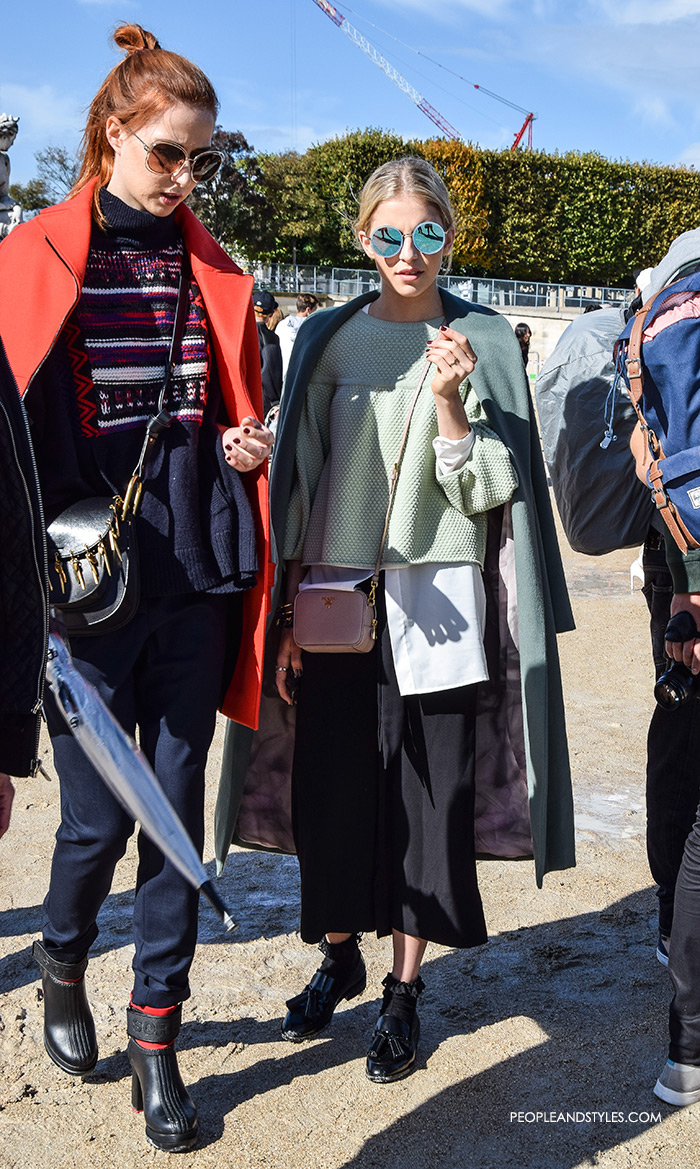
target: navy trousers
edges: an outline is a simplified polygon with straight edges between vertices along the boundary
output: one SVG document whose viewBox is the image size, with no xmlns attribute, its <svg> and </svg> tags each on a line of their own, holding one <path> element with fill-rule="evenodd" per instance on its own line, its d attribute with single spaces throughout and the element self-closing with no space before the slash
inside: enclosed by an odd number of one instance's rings
<svg viewBox="0 0 700 1169">
<path fill-rule="evenodd" d="M 204 772 L 221 691 L 226 635 L 228 597 L 200 595 L 143 600 L 135 618 L 123 630 L 95 637 L 72 639 L 73 658 L 81 673 L 92 683 L 125 730 L 136 737 L 166 793 L 201 854 L 204 836 Z M 45 949 L 60 962 L 78 962 L 98 936 L 97 914 L 110 889 L 116 864 L 124 853 L 135 823 L 115 800 L 84 755 L 49 694 L 46 713 L 61 787 L 61 823 L 56 836 L 49 891 L 44 906 L 43 929 Z M 133 1002 L 160 1009 L 179 1003 L 189 996 L 188 976 L 197 938 L 198 894 L 141 832 L 133 923 L 135 948 Z"/>
</svg>

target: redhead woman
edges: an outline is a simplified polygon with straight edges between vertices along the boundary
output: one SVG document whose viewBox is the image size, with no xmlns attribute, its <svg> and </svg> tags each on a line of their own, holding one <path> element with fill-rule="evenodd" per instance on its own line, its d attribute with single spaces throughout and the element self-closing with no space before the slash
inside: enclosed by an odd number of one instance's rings
<svg viewBox="0 0 700 1169">
<path fill-rule="evenodd" d="M 381 1085 L 409 1074 L 415 1066 L 422 959 L 428 943 L 464 948 L 482 945 L 487 936 L 476 871 L 476 854 L 536 857 L 536 876 L 574 863 L 571 795 L 555 631 L 572 625 L 533 416 L 517 342 L 507 321 L 491 310 L 461 301 L 438 288 L 438 275 L 455 238 L 455 217 L 444 183 L 425 160 L 409 157 L 387 163 L 371 175 L 362 192 L 356 230 L 361 247 L 377 266 L 382 290 L 310 319 L 299 332 L 288 373 L 271 485 L 273 528 L 285 562 L 284 593 L 277 620 L 282 631 L 274 662 L 277 690 L 296 722 L 291 781 L 292 836 L 301 866 L 301 938 L 320 947 L 324 960 L 305 988 L 290 1000 L 281 1032 L 291 1042 L 309 1041 L 328 1025 L 339 1002 L 361 994 L 367 983 L 359 936 L 370 931 L 392 938 L 392 957 L 365 1069 L 370 1081 Z M 338 590 L 369 590 L 389 513 L 376 598 L 376 637 L 369 652 L 309 652 L 298 645 L 294 613 L 307 589 L 333 603 Z M 264 788 L 279 775 L 279 732 L 266 750 L 265 729 L 281 723 L 266 699 L 235 831 L 237 839 L 290 847 L 260 821 L 274 818 Z M 389 487 L 406 425 L 408 433 L 392 506 Z"/>
<path fill-rule="evenodd" d="M 252 281 L 241 273 L 183 203 L 196 184 L 213 179 L 222 157 L 210 147 L 219 103 L 202 70 L 184 58 L 161 49 L 154 37 L 136 25 L 124 25 L 113 38 L 126 57 L 109 74 L 90 107 L 80 176 L 69 198 L 13 232 L 0 249 L 0 273 L 7 295 L 0 306 L 0 334 L 29 415 L 47 524 L 78 500 L 124 492 L 144 442 L 146 424 L 157 409 L 173 333 L 182 272 L 183 323 L 163 404 L 170 418 L 147 465 L 136 525 L 142 591 L 135 615 L 119 630 L 72 638 L 73 658 L 127 731 L 137 735 L 168 796 L 200 851 L 203 845 L 204 771 L 218 704 L 247 726 L 256 726 L 268 572 L 266 464 L 272 436 L 258 420 L 262 407 L 258 345 L 251 304 Z M 46 710 L 61 787 L 62 813 L 36 956 L 43 978 L 46 1051 L 59 1068 L 78 1077 L 94 1068 L 99 1051 L 84 982 L 89 950 L 98 935 L 96 919 L 134 825 L 94 773 L 47 694 Z M 197 894 L 141 833 L 134 910 L 134 984 L 126 1019 L 134 1106 L 145 1113 L 147 1139 L 159 1149 L 178 1151 L 193 1146 L 198 1136 L 197 1111 L 180 1077 L 174 1047 L 197 936 Z"/>
</svg>

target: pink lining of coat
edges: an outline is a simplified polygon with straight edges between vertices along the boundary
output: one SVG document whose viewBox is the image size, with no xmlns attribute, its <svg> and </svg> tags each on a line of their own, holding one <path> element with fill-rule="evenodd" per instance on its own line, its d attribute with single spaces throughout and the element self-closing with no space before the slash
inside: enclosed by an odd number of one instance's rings
<svg viewBox="0 0 700 1169">
<path fill-rule="evenodd" d="M 700 318 L 700 292 L 684 291 L 670 296 L 665 303 L 666 307 L 652 321 L 643 331 L 643 342 L 650 341 L 668 327 L 681 320 Z"/>
</svg>

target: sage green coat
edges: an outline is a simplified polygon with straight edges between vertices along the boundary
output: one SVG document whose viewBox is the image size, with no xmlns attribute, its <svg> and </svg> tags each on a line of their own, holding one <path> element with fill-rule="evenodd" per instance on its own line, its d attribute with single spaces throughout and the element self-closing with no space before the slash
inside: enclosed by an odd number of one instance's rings
<svg viewBox="0 0 700 1169">
<path fill-rule="evenodd" d="M 510 680 L 515 660 L 517 701 L 522 711 L 520 742 L 514 745 L 506 721 L 492 711 L 483 719 L 504 741 L 487 749 L 491 767 L 507 756 L 521 767 L 523 798 L 538 886 L 546 872 L 571 867 L 575 863 L 572 793 L 556 634 L 574 628 L 558 546 L 536 424 L 519 345 L 508 322 L 492 310 L 466 302 L 440 290 L 448 325 L 466 335 L 479 360 L 469 380 L 484 408 L 488 423 L 508 447 L 520 484 L 505 511 L 503 533 L 512 524 L 511 558 L 516 583 L 519 650 L 500 653 Z M 272 676 L 263 687 L 263 706 L 269 710 L 271 722 L 261 714 L 260 730 L 254 733 L 236 724 L 229 723 L 216 812 L 215 839 L 219 872 L 232 841 L 266 848 L 271 842 L 287 852 L 293 850 L 287 828 L 270 836 L 240 833 L 241 807 L 250 794 L 264 820 L 267 810 L 266 784 L 277 793 L 269 805 L 271 818 L 286 816 L 289 808 L 279 751 L 286 755 L 287 773 L 291 765 L 294 713 L 276 695 Z M 297 336 L 287 376 L 271 476 L 271 524 L 276 547 L 283 546 L 294 467 L 296 431 L 307 385 L 325 344 L 341 324 L 379 294 L 369 293 L 333 310 L 310 316 Z M 484 803 L 518 803 L 495 784 Z M 503 856 L 522 856 L 524 850 L 502 841 L 499 849 L 480 849 Z M 277 641 L 271 629 L 268 666 L 274 668 Z M 491 575 L 499 587 L 498 543 Z M 252 781 L 251 751 L 258 760 L 257 776 Z M 282 573 L 278 570 L 274 591 L 279 594 Z M 513 836 L 522 828 L 522 815 Z M 477 750 L 477 792 L 479 759 Z"/>
</svg>

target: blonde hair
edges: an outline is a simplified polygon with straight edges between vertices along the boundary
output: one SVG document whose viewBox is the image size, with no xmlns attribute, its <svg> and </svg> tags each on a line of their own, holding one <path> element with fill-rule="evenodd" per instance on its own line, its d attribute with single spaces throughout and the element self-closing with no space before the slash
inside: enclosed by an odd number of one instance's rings
<svg viewBox="0 0 700 1169">
<path fill-rule="evenodd" d="M 404 156 L 385 163 L 376 169 L 367 179 L 360 196 L 358 215 L 353 225 L 353 229 L 358 239 L 360 230 L 368 234 L 368 228 L 377 208 L 382 202 L 405 196 L 417 196 L 434 206 L 446 231 L 453 227 L 457 231 L 456 215 L 446 185 L 430 163 L 418 156 Z M 445 254 L 448 268 L 451 261 L 452 247 Z"/>
</svg>

